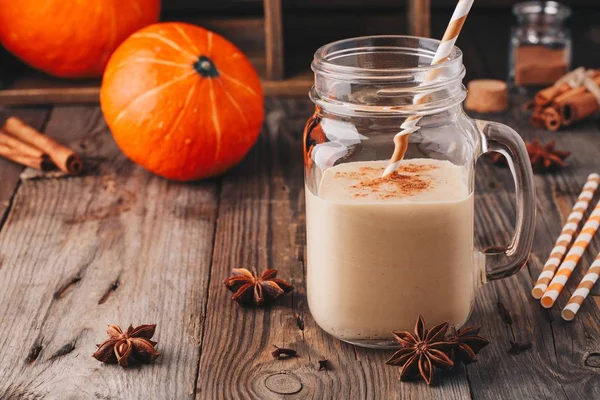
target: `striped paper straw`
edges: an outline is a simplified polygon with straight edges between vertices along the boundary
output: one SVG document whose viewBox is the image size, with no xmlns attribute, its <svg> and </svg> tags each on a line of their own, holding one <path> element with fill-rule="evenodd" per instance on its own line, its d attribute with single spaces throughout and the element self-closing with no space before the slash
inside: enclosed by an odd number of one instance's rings
<svg viewBox="0 0 600 400">
<path fill-rule="evenodd" d="M 541 299 L 541 303 L 545 308 L 549 308 L 553 305 L 566 283 L 571 274 L 600 225 L 600 201 L 596 205 L 589 218 L 584 225 L 580 233 L 558 269 L 548 288 Z"/>
<path fill-rule="evenodd" d="M 569 321 L 573 320 L 578 311 L 599 277 L 600 273 L 600 253 L 599 253 L 586 274 L 562 311 L 561 315 L 563 319 Z"/>
<path fill-rule="evenodd" d="M 474 0 L 459 0 L 443 37 L 437 49 L 433 59 L 430 65 L 436 65 L 446 61 L 450 54 L 463 26 Z M 401 126 L 402 131 L 395 135 L 394 140 L 395 147 L 394 152 L 382 176 L 387 176 L 396 170 L 403 158 L 408 147 L 408 138 L 410 134 L 421 128 L 416 125 L 422 117 L 418 116 L 410 116 Z M 414 101 L 417 104 L 421 104 L 427 101 L 427 96 L 415 96 Z M 428 78 L 434 79 L 435 75 Z"/>
<path fill-rule="evenodd" d="M 589 204 L 592 199 L 600 181 L 600 175 L 594 173 L 589 175 L 577 200 L 573 207 L 550 255 L 532 291 L 532 296 L 538 300 L 542 297 L 560 264 L 565 253 L 573 238 L 573 236 L 578 227 Z"/>
</svg>

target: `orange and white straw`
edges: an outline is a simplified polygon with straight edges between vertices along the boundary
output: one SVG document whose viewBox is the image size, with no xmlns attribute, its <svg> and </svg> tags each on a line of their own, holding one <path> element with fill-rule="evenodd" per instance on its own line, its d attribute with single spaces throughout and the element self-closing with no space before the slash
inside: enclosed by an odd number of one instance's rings
<svg viewBox="0 0 600 400">
<path fill-rule="evenodd" d="M 433 59 L 430 65 L 436 65 L 446 61 L 450 54 L 458 37 L 474 1 L 475 0 L 459 0 L 443 37 L 437 49 Z M 394 139 L 395 149 L 390 161 L 382 176 L 387 176 L 396 170 L 399 166 L 405 154 L 408 147 L 408 136 L 421 128 L 416 125 L 422 117 L 418 116 L 410 116 L 401 126 L 402 131 L 395 135 Z M 415 96 L 414 101 L 415 104 L 422 104 L 427 100 L 427 96 Z M 430 79 L 436 78 L 431 76 Z"/>
<path fill-rule="evenodd" d="M 561 315 L 563 319 L 569 321 L 573 320 L 587 296 L 600 276 L 600 252 L 594 261 L 591 265 L 586 274 L 562 311 Z"/>
<path fill-rule="evenodd" d="M 550 255 L 544 266 L 532 291 L 532 296 L 537 299 L 541 298 L 548 287 L 565 254 L 582 219 L 584 214 L 588 207 L 600 182 L 600 175 L 594 173 L 589 175 L 577 200 L 573 207 Z"/>
<path fill-rule="evenodd" d="M 565 285 L 584 252 L 598 229 L 600 225 L 600 202 L 598 202 L 576 239 L 573 245 L 567 254 L 547 289 L 541 299 L 541 303 L 543 307 L 548 308 L 552 307 Z"/>
</svg>

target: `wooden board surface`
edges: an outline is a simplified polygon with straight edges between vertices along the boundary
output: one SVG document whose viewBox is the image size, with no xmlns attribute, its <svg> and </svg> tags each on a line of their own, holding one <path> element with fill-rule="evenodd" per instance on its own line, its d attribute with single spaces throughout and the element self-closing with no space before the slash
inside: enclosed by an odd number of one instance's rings
<svg viewBox="0 0 600 400">
<path fill-rule="evenodd" d="M 592 121 L 556 134 L 534 130 L 518 108 L 491 118 L 508 123 L 528 138 L 557 139 L 558 145 L 577 153 L 568 169 L 555 175 L 537 175 L 538 209 L 535 244 L 530 262 L 517 276 L 486 285 L 479 292 L 470 323 L 484 325 L 483 331 L 493 342 L 483 352 L 478 363 L 444 374 L 432 388 L 420 383 L 399 383 L 398 369 L 383 364 L 391 352 L 356 348 L 331 338 L 316 326 L 306 305 L 304 251 L 305 242 L 301 147 L 301 130 L 312 108 L 308 100 L 272 99 L 267 102 L 267 119 L 259 142 L 243 163 L 221 178 L 194 184 L 173 183 L 157 178 L 129 162 L 117 150 L 96 107 L 54 107 L 45 125 L 45 132 L 82 151 L 89 166 L 84 177 L 25 180 L 19 184 L 0 234 L 0 303 L 6 306 L 0 309 L 0 399 L 264 398 L 277 399 L 287 393 L 290 398 L 417 398 L 458 399 L 543 398 L 588 399 L 600 397 L 600 315 L 598 287 L 572 324 L 561 321 L 558 308 L 546 312 L 528 295 L 587 173 L 599 170 L 600 128 Z M 476 191 L 476 240 L 478 247 L 507 244 L 514 225 L 513 187 L 507 170 L 479 161 Z M 106 323 L 158 323 L 157 338 L 162 356 L 152 365 L 127 370 L 99 363 L 89 356 L 103 336 Z M 221 283 L 232 267 L 276 268 L 296 286 L 294 293 L 268 309 L 243 309 L 233 302 Z M 569 294 L 600 246 L 596 239 L 566 289 Z M 273 344 L 297 349 L 299 358 L 275 361 L 270 354 Z M 511 341 L 532 342 L 532 349 L 518 355 L 507 354 Z M 318 371 L 318 361 L 329 359 L 331 371 Z M 557 304 L 564 305 L 567 294 Z M 499 302 L 507 312 L 499 312 Z"/>
<path fill-rule="evenodd" d="M 121 155 L 109 134 L 97 107 L 62 107 L 19 110 L 21 117 L 83 153 L 87 167 L 84 175 L 76 178 L 18 180 L 22 169 L 0 159 L 0 220 L 0 399 L 44 399 L 301 398 L 568 399 L 572 400 L 600 398 L 600 287 L 596 287 L 573 323 L 563 322 L 558 313 L 600 247 L 600 239 L 595 239 L 554 310 L 544 310 L 528 294 L 588 173 L 600 170 L 600 124 L 592 120 L 556 134 L 533 129 L 516 103 L 509 112 L 484 117 L 509 124 L 527 138 L 557 141 L 557 147 L 572 151 L 569 168 L 557 174 L 536 175 L 537 205 L 536 239 L 528 266 L 514 277 L 486 285 L 479 291 L 470 324 L 483 324 L 483 334 L 493 341 L 482 353 L 479 363 L 441 374 L 438 385 L 428 387 L 422 383 L 399 383 L 397 369 L 383 364 L 392 352 L 360 349 L 331 338 L 317 327 L 307 307 L 305 285 L 305 224 L 302 173 L 301 134 L 306 119 L 312 112 L 312 105 L 302 93 L 302 99 L 268 99 L 266 121 L 259 142 L 242 164 L 221 178 L 194 184 L 169 183 L 138 168 Z M 479 248 L 509 243 L 515 221 L 514 188 L 508 171 L 479 161 L 476 184 L 476 243 Z M 91 356 L 108 323 L 135 324 L 158 323 L 157 338 L 162 355 L 155 364 L 127 370 L 98 363 Z M 221 284 L 231 267 L 277 268 L 297 289 L 268 310 L 240 309 Z M 488 18 L 489 30 L 499 34 L 491 45 L 475 24 L 467 24 L 460 43 L 465 55 L 468 78 L 505 77 L 509 17 Z M 583 29 L 574 30 L 576 65 L 599 66 L 598 53 L 584 50 L 600 43 L 594 33 L 598 27 L 590 15 Z M 272 360 L 272 344 L 298 349 L 298 359 Z M 518 355 L 507 354 L 511 341 L 532 342 L 532 348 Z M 317 371 L 319 359 L 329 359 L 332 371 Z M 431 34 L 443 29 L 434 17 Z"/>
<path fill-rule="evenodd" d="M 150 175 L 129 163 L 118 151 L 108 132 L 98 108 L 55 108 L 46 126 L 45 132 L 82 151 L 88 165 L 86 176 L 77 178 L 28 180 L 22 183 L 13 200 L 11 210 L 0 236 L 1 274 L 0 313 L 4 334 L 0 342 L 0 349 L 11 349 L 11 356 L 4 358 L 0 366 L 0 399 L 129 398 L 193 398 L 208 282 L 217 205 L 217 183 L 212 181 L 190 185 L 178 185 Z M 149 367 L 125 371 L 100 364 L 90 357 L 89 350 L 103 339 L 106 323 L 139 324 L 160 319 L 157 335 L 165 351 L 159 362 Z M 161 198 L 167 203 L 147 200 Z"/>
</svg>

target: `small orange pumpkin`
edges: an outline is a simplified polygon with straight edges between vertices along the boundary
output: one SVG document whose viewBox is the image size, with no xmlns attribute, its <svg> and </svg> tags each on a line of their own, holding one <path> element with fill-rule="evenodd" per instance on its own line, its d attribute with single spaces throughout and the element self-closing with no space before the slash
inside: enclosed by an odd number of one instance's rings
<svg viewBox="0 0 600 400">
<path fill-rule="evenodd" d="M 122 43 L 109 60 L 103 79 L 100 96 L 102 111 L 115 140 L 121 149 L 130 159 L 157 175 L 176 180 L 195 180 L 220 174 L 240 162 L 256 141 L 264 118 L 263 96 L 258 75 L 248 60 L 237 47 L 219 35 L 199 27 L 183 23 L 161 23 L 146 27 L 135 33 Z"/>
<path fill-rule="evenodd" d="M 11 52 L 28 64 L 54 76 L 72 78 L 101 76 L 110 55 L 125 38 L 137 30 L 158 20 L 160 9 L 160 0 L 96 0 L 92 1 L 58 0 L 0 0 L 0 42 Z"/>
</svg>

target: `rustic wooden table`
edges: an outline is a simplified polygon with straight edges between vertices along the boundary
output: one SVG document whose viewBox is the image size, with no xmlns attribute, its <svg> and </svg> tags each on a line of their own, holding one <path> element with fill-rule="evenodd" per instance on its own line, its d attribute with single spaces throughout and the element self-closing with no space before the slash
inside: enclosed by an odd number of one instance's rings
<svg viewBox="0 0 600 400">
<path fill-rule="evenodd" d="M 306 100 L 267 99 L 266 125 L 258 143 L 243 163 L 221 178 L 189 184 L 170 182 L 154 176 L 128 161 L 117 149 L 97 107 L 64 107 L 12 111 L 32 124 L 83 153 L 89 168 L 83 177 L 55 178 L 33 174 L 0 159 L 0 399 L 79 399 L 284 398 L 345 398 L 532 399 L 553 398 L 586 399 L 600 398 L 600 287 L 585 303 L 575 321 L 567 323 L 560 318 L 559 309 L 545 310 L 528 294 L 588 173 L 600 170 L 600 128 L 597 122 L 587 122 L 557 134 L 534 130 L 519 107 L 491 118 L 510 124 L 527 138 L 556 139 L 559 146 L 573 151 L 568 169 L 552 175 L 536 175 L 538 213 L 535 244 L 529 263 L 518 275 L 481 288 L 470 324 L 483 325 L 483 333 L 493 343 L 482 351 L 480 362 L 440 375 L 431 388 L 421 382 L 400 383 L 397 368 L 383 364 L 393 351 L 366 350 L 337 341 L 319 329 L 308 312 L 305 288 L 305 240 L 301 132 L 312 105 Z M 479 161 L 476 188 L 477 247 L 507 244 L 514 226 L 514 191 L 508 170 Z M 158 323 L 156 335 L 162 355 L 154 364 L 128 369 L 102 364 L 90 357 L 109 323 L 126 324 Z M 278 268 L 297 288 L 270 309 L 240 309 L 222 283 L 232 267 Z M 569 294 L 600 247 L 600 239 L 595 239 L 567 288 Z M 299 357 L 284 361 L 271 358 L 272 344 L 297 349 Z M 506 353 L 512 342 L 532 342 L 532 348 L 516 355 Z M 328 359 L 332 370 L 317 371 L 320 359 Z M 563 294 L 557 304 L 563 306 L 568 295 Z"/>
</svg>

